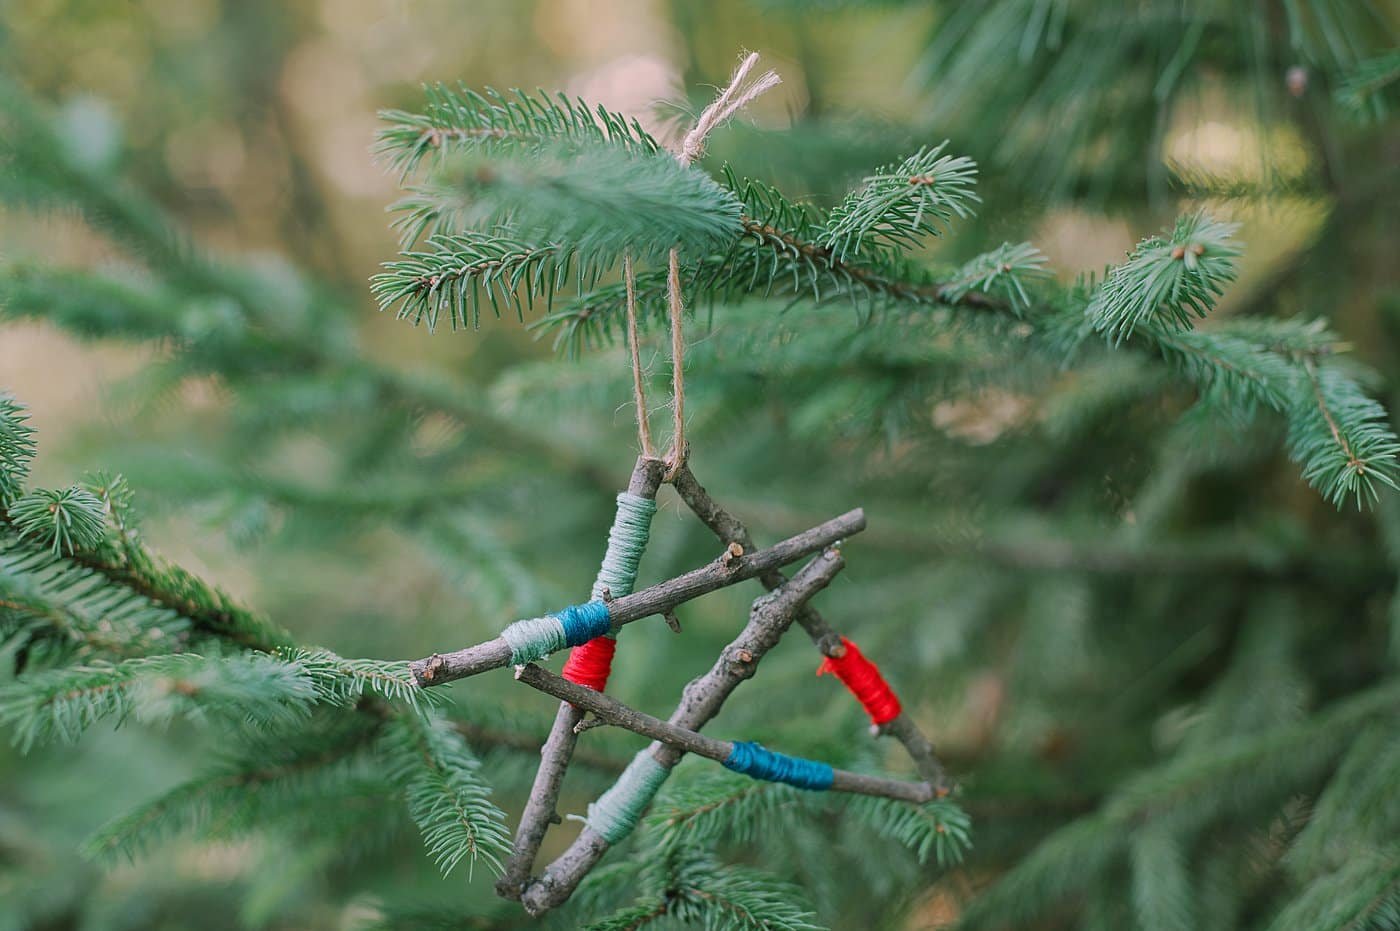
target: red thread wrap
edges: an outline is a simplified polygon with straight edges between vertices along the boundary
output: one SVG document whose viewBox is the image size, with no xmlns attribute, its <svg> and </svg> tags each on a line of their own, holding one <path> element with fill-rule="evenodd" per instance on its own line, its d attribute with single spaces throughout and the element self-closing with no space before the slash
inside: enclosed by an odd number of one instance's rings
<svg viewBox="0 0 1400 931">
<path fill-rule="evenodd" d="M 562 676 L 569 681 L 596 691 L 603 692 L 610 675 L 613 659 L 616 649 L 616 640 L 606 636 L 599 636 L 579 646 L 573 648 L 562 670 Z"/>
<path fill-rule="evenodd" d="M 816 671 L 818 676 L 828 673 L 834 673 L 866 710 L 875 726 L 882 725 L 896 718 L 902 710 L 899 700 L 874 663 L 864 657 L 857 646 L 843 636 L 841 642 L 845 650 L 842 657 L 826 657 Z"/>
</svg>

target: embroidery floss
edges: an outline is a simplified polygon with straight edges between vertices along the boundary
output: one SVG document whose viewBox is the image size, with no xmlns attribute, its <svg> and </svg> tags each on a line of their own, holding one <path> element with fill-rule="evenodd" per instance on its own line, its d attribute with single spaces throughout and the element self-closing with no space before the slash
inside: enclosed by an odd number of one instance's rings
<svg viewBox="0 0 1400 931">
<path fill-rule="evenodd" d="M 609 532 L 608 545 L 592 590 L 592 599 L 600 602 L 605 593 L 614 598 L 632 594 L 640 562 L 648 540 L 651 523 L 656 510 L 656 502 L 652 499 L 624 492 L 617 495 L 617 509 L 614 522 Z M 561 673 L 569 681 L 602 692 L 610 675 L 616 644 L 612 636 L 604 635 L 574 648 Z"/>
<path fill-rule="evenodd" d="M 877 666 L 865 657 L 854 643 L 842 636 L 841 642 L 846 651 L 842 657 L 826 657 L 817 670 L 818 676 L 828 673 L 834 673 L 862 705 L 875 725 L 880 726 L 892 720 L 901 713 L 902 707 L 896 695 L 881 674 Z"/>
<path fill-rule="evenodd" d="M 582 644 L 611 630 L 611 623 L 607 605 L 599 600 L 571 606 L 543 617 L 516 621 L 503 630 L 501 636 L 512 648 L 511 665 L 521 665 L 541 658 L 566 647 Z"/>
<path fill-rule="evenodd" d="M 734 741 L 729 755 L 722 764 L 727 768 L 760 780 L 784 783 L 808 790 L 823 791 L 830 788 L 834 780 L 834 771 L 830 765 L 820 762 L 786 755 L 769 750 L 754 742 Z"/>
<path fill-rule="evenodd" d="M 648 747 L 637 754 L 612 787 L 589 806 L 585 824 L 611 844 L 619 843 L 634 830 L 642 815 L 671 771 L 658 763 Z"/>
<path fill-rule="evenodd" d="M 615 599 L 632 593 L 641 558 L 648 541 L 651 523 L 657 507 L 655 500 L 624 492 L 618 495 L 615 519 L 609 534 L 607 548 L 591 592 L 591 600 L 603 600 L 605 590 Z"/>
</svg>

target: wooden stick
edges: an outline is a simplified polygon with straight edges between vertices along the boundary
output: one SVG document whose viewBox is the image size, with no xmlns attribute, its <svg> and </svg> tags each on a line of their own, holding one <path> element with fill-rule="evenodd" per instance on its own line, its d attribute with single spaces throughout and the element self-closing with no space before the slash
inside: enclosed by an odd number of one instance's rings
<svg viewBox="0 0 1400 931">
<path fill-rule="evenodd" d="M 653 739 L 683 753 L 692 753 L 723 764 L 732 752 L 734 742 L 710 737 L 659 719 L 630 707 L 607 695 L 570 682 L 534 664 L 528 664 L 517 670 L 515 678 L 534 688 L 594 714 L 604 722 Z M 927 802 L 934 797 L 934 790 L 927 782 L 910 782 L 834 769 L 833 790 L 886 798 L 915 803 Z"/>
<path fill-rule="evenodd" d="M 736 551 L 737 544 L 708 565 L 609 603 L 609 613 L 614 629 L 645 617 L 664 614 L 685 602 L 789 564 L 863 530 L 866 522 L 862 509 L 855 509 L 766 549 L 749 554 Z M 431 687 L 508 665 L 512 654 L 511 646 L 502 638 L 498 638 L 450 653 L 438 654 L 412 662 L 409 667 L 421 687 Z"/>
</svg>

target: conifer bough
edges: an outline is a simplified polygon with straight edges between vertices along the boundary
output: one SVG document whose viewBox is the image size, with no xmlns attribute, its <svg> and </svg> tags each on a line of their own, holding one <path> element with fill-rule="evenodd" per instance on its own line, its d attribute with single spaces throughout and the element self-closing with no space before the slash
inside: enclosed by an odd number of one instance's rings
<svg viewBox="0 0 1400 931">
<path fill-rule="evenodd" d="M 635 122 L 566 98 L 435 88 L 425 114 L 391 113 L 379 150 L 408 183 L 399 222 L 405 253 L 372 282 L 380 303 L 431 327 L 447 312 L 454 326 L 477 326 L 483 309 L 565 306 L 540 318 L 572 350 L 620 333 L 627 290 L 608 279 L 631 249 L 644 324 L 662 317 L 673 249 L 690 306 L 784 298 L 798 311 L 770 357 L 776 369 L 823 349 L 811 332 L 832 318 L 800 313 L 819 304 L 849 304 L 862 320 L 919 320 L 954 340 L 968 336 L 1092 381 L 1115 358 L 1197 401 L 1189 421 L 1239 428 L 1265 416 L 1286 425 L 1286 448 L 1304 478 L 1332 503 L 1369 503 L 1394 482 L 1399 443 L 1340 341 L 1323 322 L 1237 315 L 1199 327 L 1235 275 L 1234 227 L 1197 212 L 1138 245 L 1119 266 L 1064 288 L 1049 280 L 1045 257 L 1028 243 L 1005 244 L 949 269 L 911 253 L 973 212 L 975 164 L 934 145 L 878 170 L 832 211 L 790 200 L 774 187 L 676 162 Z M 289 826 L 312 854 L 393 829 L 385 796 L 398 796 L 442 870 L 476 860 L 500 869 L 511 839 L 463 733 L 487 745 L 534 747 L 529 737 L 443 716 L 425 685 L 449 680 L 447 656 L 409 664 L 356 660 L 309 648 L 190 574 L 157 562 L 141 545 L 120 483 L 99 475 L 59 490 L 29 487 L 32 436 L 16 403 L 0 395 L 0 625 L 18 677 L 0 688 L 0 717 L 22 746 L 76 739 L 100 720 L 191 721 L 233 738 L 228 760 L 99 831 L 85 848 L 97 857 L 134 853 L 178 829 L 215 837 Z M 1065 890 L 1084 891 L 1128 858 L 1139 913 L 1147 924 L 1191 926 L 1187 845 L 1206 838 L 1202 886 L 1222 876 L 1212 818 L 1278 792 L 1311 794 L 1332 774 L 1289 855 L 1313 877 L 1277 927 L 1378 923 L 1396 911 L 1396 870 L 1384 836 L 1337 870 L 1335 852 L 1389 819 L 1395 684 L 1369 685 L 1308 721 L 1197 751 L 1201 733 L 1296 714 L 1301 677 L 1276 658 L 1288 633 L 1270 610 L 1270 627 L 1228 631 L 1244 645 L 1229 667 L 1266 710 L 1229 704 L 1231 681 L 1193 707 L 1182 753 L 1109 796 L 1101 811 L 1058 833 L 962 917 L 969 926 L 1040 917 Z M 37 197 L 72 204 L 151 264 L 157 286 L 101 274 L 6 267 L 0 279 L 6 317 L 43 317 L 82 335 L 168 342 L 172 377 L 213 376 L 275 424 L 321 420 L 349 405 L 446 414 L 493 441 L 614 490 L 597 454 L 501 413 L 461 381 L 401 375 L 358 357 L 348 330 L 285 283 L 206 259 L 110 172 L 74 157 L 67 140 L 7 84 L 0 84 L 0 155 Z M 625 623 L 677 603 L 676 583 L 694 577 L 717 587 L 754 576 L 776 594 L 756 601 L 748 626 L 664 722 L 525 666 L 522 680 L 662 741 L 649 751 L 673 765 L 684 749 L 717 758 L 725 743 L 698 733 L 786 625 L 799 622 L 824 655 L 840 648 L 840 634 L 804 599 L 838 567 L 824 552 L 790 584 L 774 562 L 740 575 L 759 554 L 742 524 L 707 496 L 683 463 L 670 483 L 714 534 L 743 554 L 654 587 L 653 604 L 613 600 Z M 791 892 L 746 868 L 718 866 L 696 838 L 755 837 L 779 822 L 723 793 L 701 803 L 681 792 L 665 804 L 637 858 L 593 873 L 598 885 L 642 875 L 632 904 L 598 926 L 626 928 L 664 917 L 723 925 L 736 913 L 779 927 L 815 927 Z M 967 845 L 966 821 L 951 798 L 916 807 L 879 798 L 843 810 L 859 831 L 953 861 Z M 502 871 L 531 912 L 562 904 L 612 845 L 588 829 L 538 877 Z M 907 747 L 925 783 L 876 780 L 887 793 L 918 801 L 945 784 L 932 747 L 909 715 L 882 726 Z M 1395 70 L 1394 54 L 1363 61 L 1340 87 L 1352 105 L 1374 111 Z M 442 499 L 430 491 L 409 507 L 381 495 L 384 520 L 410 527 Z M 889 368 L 910 381 L 929 378 L 946 360 L 888 353 Z M 1380 675 L 1355 656 L 1328 672 L 1327 691 Z M 502 664 L 496 642 L 453 654 L 464 674 Z M 1054 562 L 1072 603 L 1083 567 L 1073 554 Z M 795 812 L 799 794 L 766 786 L 741 791 Z M 1182 659 L 1193 640 L 1160 660 L 1163 677 L 1183 675 Z M 1210 578 L 1211 555 L 1196 550 L 1192 572 Z M 553 817 L 558 789 L 530 800 Z M 817 369 L 834 394 L 848 382 Z M 330 488 L 323 499 L 345 502 L 345 488 Z"/>
</svg>

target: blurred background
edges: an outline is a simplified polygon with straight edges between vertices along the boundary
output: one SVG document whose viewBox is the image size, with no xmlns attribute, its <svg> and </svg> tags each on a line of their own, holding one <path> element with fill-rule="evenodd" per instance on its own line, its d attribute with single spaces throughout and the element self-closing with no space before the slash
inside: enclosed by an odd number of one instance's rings
<svg viewBox="0 0 1400 931">
<path fill-rule="evenodd" d="M 563 360 L 550 340 L 508 316 L 470 332 L 428 332 L 376 311 L 366 280 L 399 251 L 386 211 L 400 185 L 370 154 L 380 108 L 420 108 L 424 82 L 559 90 L 634 116 L 663 137 L 703 107 L 748 48 L 784 81 L 714 138 L 704 166 L 767 180 L 792 197 L 830 207 L 871 170 L 932 142 L 978 159 L 981 211 L 918 256 L 940 268 L 1008 240 L 1036 243 L 1064 284 L 1118 261 L 1139 240 L 1200 205 L 1241 225 L 1241 273 L 1217 314 L 1326 317 L 1350 345 L 1375 394 L 1393 407 L 1397 362 L 1400 133 L 1392 117 L 1393 76 L 1367 84 L 1367 64 L 1393 53 L 1400 10 L 1384 3 L 1223 3 L 870 3 L 344 0 L 0 0 L 0 68 L 8 99 L 30 99 L 53 125 L 65 158 L 97 179 L 87 191 L 32 197 L 21 182 L 0 205 L 0 385 L 28 405 L 41 442 L 36 481 L 57 487 L 100 465 L 128 476 L 154 548 L 277 619 L 300 639 L 352 656 L 408 657 L 467 643 L 584 590 L 636 449 L 620 347 Z M 1177 428 L 1191 399 L 1149 358 L 1114 356 L 1067 375 L 944 343 L 926 329 L 870 331 L 845 307 L 801 313 L 761 303 L 698 316 L 691 332 L 694 464 L 699 477 L 767 542 L 862 504 L 872 529 L 846 549 L 851 566 L 820 605 L 878 659 L 963 781 L 977 846 L 966 865 L 950 872 L 868 853 L 866 841 L 803 824 L 751 856 L 810 890 L 831 927 L 951 928 L 974 898 L 1061 828 L 1099 810 L 1132 777 L 1216 737 L 1287 725 L 1392 673 L 1393 502 L 1338 512 L 1300 481 L 1269 418 L 1210 433 Z M 369 854 L 286 848 L 253 831 L 217 841 L 183 836 L 134 864 L 103 871 L 77 857 L 78 841 L 110 818 L 199 771 L 198 736 L 128 727 L 55 752 L 0 751 L 0 928 L 360 928 L 386 898 L 456 901 L 480 928 L 525 925 L 523 915 L 491 904 L 488 876 L 441 878 L 401 827 Z M 1204 898 L 1189 927 L 1264 927 L 1301 882 L 1267 839 L 1292 835 L 1339 748 L 1315 774 L 1185 828 L 1177 838 Z M 834 690 L 812 680 L 813 651 L 791 642 L 715 732 L 783 736 L 793 751 L 907 768 Z M 661 715 L 735 628 L 754 592 L 730 589 L 690 608 L 683 639 L 659 629 L 629 634 L 615 680 L 621 697 Z M 488 753 L 507 811 L 517 812 L 553 708 L 539 696 L 484 679 L 456 692 L 464 716 L 524 739 Z M 1019 927 L 1145 927 L 1134 905 L 1133 862 L 1104 857 Z M 68 306 L 25 285 L 53 269 L 100 273 L 170 315 L 144 324 L 119 308 Z M 642 579 L 661 579 L 710 557 L 714 543 L 665 496 Z M 248 289 L 194 287 L 199 258 L 137 242 L 118 216 L 133 197 Z M 637 741 L 599 729 L 585 739 L 604 758 L 625 759 Z M 571 812 L 608 783 L 606 764 L 570 782 Z M 663 334 L 650 332 L 643 359 L 665 397 Z M 253 359 L 233 332 L 273 333 L 265 361 Z"/>
</svg>

